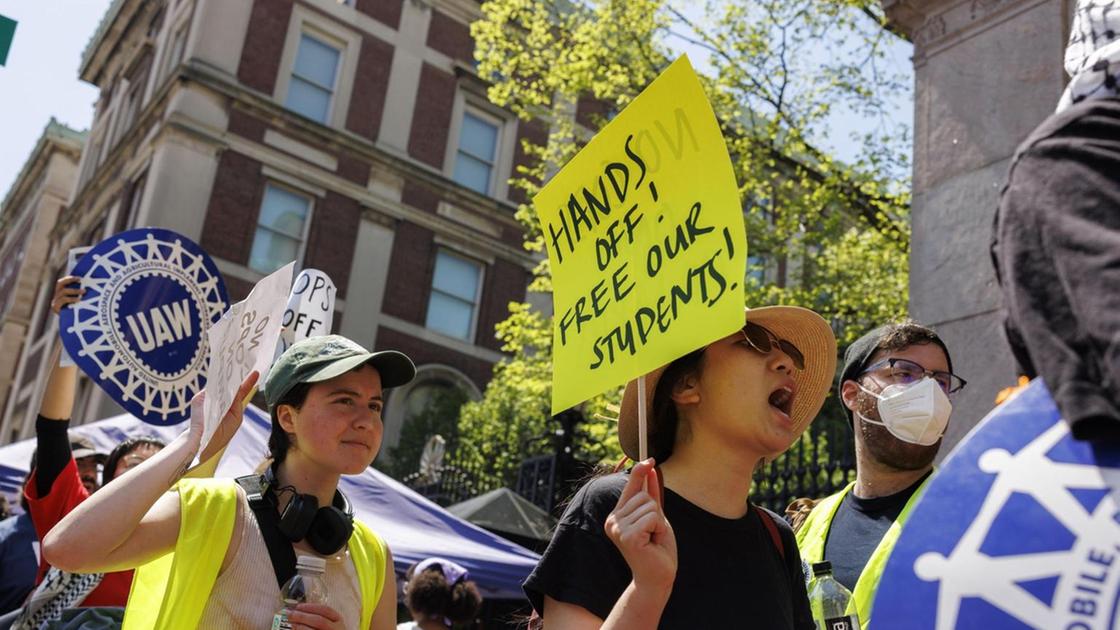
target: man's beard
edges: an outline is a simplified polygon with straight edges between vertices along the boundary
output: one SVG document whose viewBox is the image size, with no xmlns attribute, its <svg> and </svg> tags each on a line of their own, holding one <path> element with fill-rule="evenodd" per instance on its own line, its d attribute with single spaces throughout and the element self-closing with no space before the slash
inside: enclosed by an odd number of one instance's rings
<svg viewBox="0 0 1120 630">
<path fill-rule="evenodd" d="M 875 461 L 885 466 L 902 471 L 920 470 L 929 467 L 935 459 L 941 444 L 941 440 L 927 446 L 906 442 L 897 438 L 889 432 L 885 426 L 862 421 L 857 416 L 852 420 L 858 423 L 860 436 L 864 447 Z M 876 405 L 879 400 L 867 393 L 860 390 L 857 400 L 857 409 L 859 414 L 874 421 L 883 422 Z"/>
</svg>

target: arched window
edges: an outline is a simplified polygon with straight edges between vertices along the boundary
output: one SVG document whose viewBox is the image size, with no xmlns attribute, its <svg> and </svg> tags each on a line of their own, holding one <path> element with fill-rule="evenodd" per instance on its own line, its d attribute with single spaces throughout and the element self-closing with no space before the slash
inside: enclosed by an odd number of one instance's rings
<svg viewBox="0 0 1120 630">
<path fill-rule="evenodd" d="M 379 467 L 399 477 L 416 472 L 424 445 L 432 435 L 439 434 L 447 440 L 449 453 L 453 452 L 458 430 L 459 408 L 467 401 L 480 399 L 481 394 L 472 381 L 454 368 L 440 365 L 418 366 L 416 378 L 407 386 L 391 391 L 384 416 L 385 429 L 378 462 Z"/>
</svg>

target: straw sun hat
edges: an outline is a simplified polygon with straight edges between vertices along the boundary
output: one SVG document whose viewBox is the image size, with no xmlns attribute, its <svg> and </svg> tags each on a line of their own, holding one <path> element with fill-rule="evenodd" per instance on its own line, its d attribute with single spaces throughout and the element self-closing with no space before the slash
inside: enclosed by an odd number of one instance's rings
<svg viewBox="0 0 1120 630">
<path fill-rule="evenodd" d="M 788 340 L 802 352 L 805 360 L 805 370 L 793 370 L 792 376 L 796 386 L 796 392 L 790 416 L 798 430 L 804 429 L 820 411 L 834 376 L 837 359 L 837 344 L 831 326 L 813 310 L 790 306 L 770 306 L 745 310 L 745 321 L 763 326 L 780 339 Z M 639 459 L 637 379 L 629 382 L 625 389 L 619 411 L 619 440 L 626 455 L 635 460 Z M 647 422 L 652 425 L 652 401 L 660 378 L 668 365 L 646 374 Z"/>
</svg>

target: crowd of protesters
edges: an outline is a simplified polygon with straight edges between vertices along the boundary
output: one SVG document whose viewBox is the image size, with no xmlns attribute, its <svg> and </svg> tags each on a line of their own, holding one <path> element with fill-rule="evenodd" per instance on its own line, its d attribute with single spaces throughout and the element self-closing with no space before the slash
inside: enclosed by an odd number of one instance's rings
<svg viewBox="0 0 1120 630">
<path fill-rule="evenodd" d="M 956 373 L 949 348 L 935 331 L 915 321 L 885 323 L 847 347 L 837 378 L 838 345 L 829 324 L 817 312 L 787 305 L 747 308 L 742 328 L 626 385 L 618 412 L 618 441 L 633 465 L 590 480 L 571 499 L 541 560 L 524 584 L 533 612 L 530 624 L 554 628 L 750 627 L 812 629 L 804 566 L 828 559 L 866 628 L 883 568 L 911 509 L 935 473 L 933 464 L 964 380 Z M 0 628 L 272 628 L 282 590 L 303 555 L 323 558 L 329 601 L 300 603 L 286 613 L 291 628 L 398 628 L 398 589 L 390 550 L 383 539 L 358 519 L 338 487 L 340 476 L 361 473 L 381 447 L 385 391 L 408 383 L 416 373 L 411 359 L 396 351 L 371 352 L 339 334 L 298 341 L 278 357 L 267 374 L 247 377 L 204 450 L 202 418 L 192 417 L 187 430 L 170 443 L 146 436 L 129 437 L 107 454 L 70 430 L 78 368 L 61 366 L 55 350 L 36 422 L 36 448 L 20 499 L 21 513 L 0 522 Z M 1120 182 L 1119 8 L 1082 0 L 1076 14 L 1066 66 L 1074 77 L 1058 113 L 1043 123 L 1017 151 L 996 219 L 991 254 L 1007 307 L 1006 331 L 1022 373 L 1043 377 L 1077 439 L 1120 440 Z M 855 481 L 833 496 L 798 500 L 781 516 L 750 502 L 752 472 L 788 449 L 815 419 L 833 385 L 852 429 L 857 467 Z M 468 626 L 477 616 L 483 599 L 465 567 L 445 558 L 429 558 L 410 567 L 401 584 L 408 629 Z M 211 477 L 259 380 L 271 419 L 270 456 L 263 473 L 232 480 Z M 78 277 L 59 278 L 50 307 L 56 314 L 82 298 Z M 647 435 L 639 435 L 640 407 L 648 409 Z"/>
</svg>

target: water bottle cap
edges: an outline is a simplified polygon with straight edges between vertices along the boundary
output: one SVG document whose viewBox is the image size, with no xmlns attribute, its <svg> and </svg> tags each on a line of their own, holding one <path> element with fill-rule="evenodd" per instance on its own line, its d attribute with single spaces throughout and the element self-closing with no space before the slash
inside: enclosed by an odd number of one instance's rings
<svg viewBox="0 0 1120 630">
<path fill-rule="evenodd" d="M 823 561 L 812 564 L 812 570 L 814 577 L 824 574 L 831 574 L 832 570 L 831 562 L 827 561 Z"/>
<path fill-rule="evenodd" d="M 300 569 L 308 569 L 322 573 L 325 572 L 326 562 L 324 558 L 310 555 L 300 555 L 297 559 L 297 571 Z"/>
</svg>

